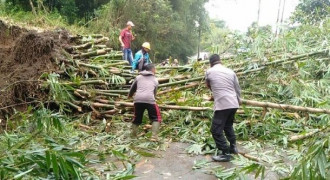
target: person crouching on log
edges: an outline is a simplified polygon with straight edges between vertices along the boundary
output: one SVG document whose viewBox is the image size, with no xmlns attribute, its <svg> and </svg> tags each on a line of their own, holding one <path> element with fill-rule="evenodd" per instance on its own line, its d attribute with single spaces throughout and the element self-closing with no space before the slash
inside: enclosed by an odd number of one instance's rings
<svg viewBox="0 0 330 180">
<path fill-rule="evenodd" d="M 149 57 L 149 53 L 147 53 L 151 50 L 150 45 L 150 43 L 148 42 L 144 42 L 142 45 L 142 49 L 135 54 L 135 57 L 132 63 L 132 71 L 130 72 L 134 72 L 135 69 L 138 69 L 139 72 L 144 70 L 144 68 L 146 65 L 151 63 L 151 61 Z"/>
<path fill-rule="evenodd" d="M 240 88 L 237 76 L 236 75 L 233 70 L 225 67 L 221 64 L 220 58 L 218 54 L 213 54 L 209 59 L 211 68 L 207 70 L 206 75 L 206 83 L 207 87 L 211 90 L 214 102 L 214 115 L 212 120 L 211 131 L 213 137 L 215 141 L 217 148 L 222 151 L 222 154 L 211 157 L 215 161 L 224 162 L 229 162 L 232 158 L 231 154 L 237 154 L 238 152 L 236 145 L 236 138 L 235 133 L 233 127 L 234 117 L 237 110 L 241 101 L 240 98 Z M 227 145 L 226 137 L 229 142 L 230 142 L 230 146 Z M 224 130 L 226 139 L 223 134 Z"/>
<path fill-rule="evenodd" d="M 137 135 L 138 127 L 142 122 L 144 112 L 147 108 L 149 118 L 152 122 L 152 134 L 151 141 L 158 141 L 158 133 L 161 121 L 162 121 L 160 111 L 158 106 L 155 101 L 156 93 L 158 85 L 158 82 L 155 76 L 156 70 L 154 64 L 148 64 L 145 66 L 145 70 L 140 72 L 140 75 L 138 75 L 131 86 L 128 97 L 132 97 L 135 92 L 134 101 L 134 118 L 132 123 L 131 136 L 136 137 Z"/>
</svg>

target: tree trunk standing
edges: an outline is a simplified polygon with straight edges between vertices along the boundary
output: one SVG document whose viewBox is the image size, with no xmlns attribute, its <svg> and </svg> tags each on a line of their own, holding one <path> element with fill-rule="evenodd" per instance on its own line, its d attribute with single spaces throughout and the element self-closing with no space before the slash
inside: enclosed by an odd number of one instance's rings
<svg viewBox="0 0 330 180">
<path fill-rule="evenodd" d="M 29 0 L 29 2 L 33 13 L 36 17 L 36 13 L 32 0 Z"/>
<path fill-rule="evenodd" d="M 279 0 L 278 11 L 277 15 L 276 28 L 275 35 L 277 36 L 278 35 L 279 23 L 280 18 L 281 4 L 281 0 Z"/>
<path fill-rule="evenodd" d="M 260 12 L 261 6 L 261 0 L 259 0 L 258 9 L 257 23 L 257 27 L 259 28 Z"/>
<path fill-rule="evenodd" d="M 286 0 L 284 0 L 283 3 L 282 9 L 281 22 L 280 20 L 281 26 L 283 24 L 284 14 L 285 8 Z M 281 33 L 282 29 L 281 28 L 279 33 Z"/>
<path fill-rule="evenodd" d="M 198 34 L 198 48 L 197 61 L 200 57 L 200 48 L 201 34 L 201 28 L 199 25 Z"/>
</svg>

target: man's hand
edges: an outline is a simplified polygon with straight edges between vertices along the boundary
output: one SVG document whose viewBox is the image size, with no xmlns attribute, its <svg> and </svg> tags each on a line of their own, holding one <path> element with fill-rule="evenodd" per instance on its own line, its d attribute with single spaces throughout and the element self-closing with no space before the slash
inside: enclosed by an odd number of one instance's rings
<svg viewBox="0 0 330 180">
<path fill-rule="evenodd" d="M 203 98 L 205 101 L 213 101 L 214 99 L 212 95 L 210 96 L 209 96 L 205 94 L 204 93 Z"/>
<path fill-rule="evenodd" d="M 239 105 L 242 105 L 242 101 L 239 97 L 238 101 Z"/>
</svg>

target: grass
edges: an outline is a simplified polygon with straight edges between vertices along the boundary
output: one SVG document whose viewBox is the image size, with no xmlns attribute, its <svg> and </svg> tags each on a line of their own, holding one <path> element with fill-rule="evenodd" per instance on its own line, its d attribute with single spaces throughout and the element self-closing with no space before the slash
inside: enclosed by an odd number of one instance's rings
<svg viewBox="0 0 330 180">
<path fill-rule="evenodd" d="M 75 24 L 71 25 L 69 25 L 63 17 L 59 14 L 55 12 L 49 13 L 42 12 L 38 13 L 35 15 L 31 12 L 18 11 L 18 12 L 7 12 L 1 3 L 0 4 L 0 19 L 5 21 L 5 23 L 18 25 L 27 29 L 31 29 L 39 31 L 52 30 L 56 29 L 57 28 L 63 28 L 69 31 L 73 34 L 88 34 L 90 33 L 88 29 L 82 26 L 79 26 Z"/>
</svg>

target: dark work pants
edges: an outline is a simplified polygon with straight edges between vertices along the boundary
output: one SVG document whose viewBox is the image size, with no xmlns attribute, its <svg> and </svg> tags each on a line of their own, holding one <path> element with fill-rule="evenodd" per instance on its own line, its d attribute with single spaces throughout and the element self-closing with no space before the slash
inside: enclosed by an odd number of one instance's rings
<svg viewBox="0 0 330 180">
<path fill-rule="evenodd" d="M 162 121 L 160 112 L 159 108 L 157 104 L 139 103 L 134 103 L 134 115 L 133 124 L 140 125 L 142 122 L 144 111 L 147 109 L 149 117 L 149 118 L 152 122 L 157 121 L 155 122 L 160 122 Z"/>
<path fill-rule="evenodd" d="M 215 111 L 214 114 L 212 121 L 211 132 L 216 144 L 217 148 L 220 150 L 225 151 L 229 149 L 228 145 L 227 144 L 226 139 L 230 142 L 230 144 L 236 144 L 236 138 L 233 127 L 234 117 L 237 110 L 236 108 L 234 109 L 228 109 Z M 226 138 L 223 135 L 223 131 L 225 132 Z"/>
</svg>

